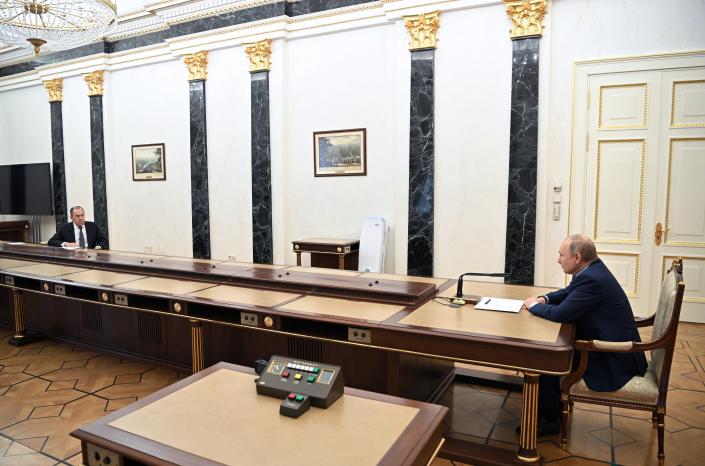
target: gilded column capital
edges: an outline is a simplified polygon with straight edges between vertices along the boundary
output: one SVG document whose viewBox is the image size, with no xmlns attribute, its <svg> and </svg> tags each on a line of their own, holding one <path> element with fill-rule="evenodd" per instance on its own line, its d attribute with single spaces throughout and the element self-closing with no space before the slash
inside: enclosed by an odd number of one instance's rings
<svg viewBox="0 0 705 466">
<path fill-rule="evenodd" d="M 411 16 L 404 16 L 405 26 L 409 34 L 409 50 L 413 51 L 427 49 L 436 49 L 436 34 L 440 26 L 440 11 L 433 12 Z"/>
<path fill-rule="evenodd" d="M 267 71 L 271 69 L 271 64 L 270 60 L 271 56 L 271 39 L 266 39 L 258 42 L 242 44 L 245 45 L 245 52 L 248 56 L 250 61 L 250 72 Z"/>
<path fill-rule="evenodd" d="M 102 96 L 104 93 L 104 70 L 98 70 L 84 75 L 84 79 L 88 86 L 88 96 Z"/>
<path fill-rule="evenodd" d="M 196 53 L 185 56 L 184 63 L 187 65 L 189 74 L 188 81 L 201 80 L 207 80 L 207 70 L 208 58 L 207 60 L 208 52 L 206 51 L 201 51 Z"/>
<path fill-rule="evenodd" d="M 510 37 L 512 39 L 541 36 L 542 34 L 542 21 L 548 10 L 548 5 L 546 0 L 503 0 L 506 4 L 506 11 L 511 22 Z"/>
<path fill-rule="evenodd" d="M 44 88 L 48 91 L 49 97 L 49 102 L 59 102 L 63 100 L 62 89 L 63 91 L 63 79 L 58 78 L 55 79 L 44 81 Z"/>
</svg>

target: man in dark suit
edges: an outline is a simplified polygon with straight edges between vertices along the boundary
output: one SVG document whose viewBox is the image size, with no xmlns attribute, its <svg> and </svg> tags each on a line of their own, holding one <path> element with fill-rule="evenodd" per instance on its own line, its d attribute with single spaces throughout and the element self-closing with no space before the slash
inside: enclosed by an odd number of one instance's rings
<svg viewBox="0 0 705 466">
<path fill-rule="evenodd" d="M 63 247 L 79 247 L 84 248 L 107 249 L 108 246 L 107 241 L 101 229 L 94 222 L 85 221 L 85 216 L 84 209 L 78 205 L 70 209 L 70 216 L 72 221 L 60 226 L 55 234 L 48 241 L 48 246 Z"/>
<path fill-rule="evenodd" d="M 584 235 L 572 235 L 565 239 L 560 246 L 558 261 L 565 273 L 574 275 L 568 287 L 537 298 L 532 296 L 523 302 L 532 314 L 556 322 L 572 322 L 576 324 L 576 339 L 587 340 L 596 339 L 606 341 L 641 341 L 627 296 L 620 285 L 602 261 L 598 258 L 593 240 Z M 635 375 L 643 375 L 648 367 L 644 353 L 618 354 L 617 353 L 591 353 L 584 377 L 585 384 L 592 390 L 607 392 L 620 389 Z M 539 392 L 539 433 L 559 433 L 560 393 L 559 377 L 541 376 Z"/>
</svg>

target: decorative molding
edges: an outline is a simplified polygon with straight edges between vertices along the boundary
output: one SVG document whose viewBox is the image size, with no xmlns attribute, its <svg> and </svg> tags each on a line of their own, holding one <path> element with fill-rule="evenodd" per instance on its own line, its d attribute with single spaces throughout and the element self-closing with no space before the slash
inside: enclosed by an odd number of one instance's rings
<svg viewBox="0 0 705 466">
<path fill-rule="evenodd" d="M 411 16 L 404 16 L 405 26 L 408 31 L 410 39 L 409 42 L 409 50 L 413 51 L 418 50 L 431 49 L 435 49 L 437 40 L 436 34 L 440 26 L 440 11 L 434 11 L 434 12 Z"/>
<path fill-rule="evenodd" d="M 84 75 L 84 79 L 88 86 L 88 96 L 104 95 L 104 70 L 98 70 Z"/>
<path fill-rule="evenodd" d="M 49 97 L 49 102 L 59 102 L 63 100 L 62 92 L 63 86 L 63 79 L 58 78 L 56 79 L 44 81 L 44 88 L 48 91 Z"/>
<path fill-rule="evenodd" d="M 207 60 L 208 52 L 206 51 L 199 51 L 199 52 L 185 56 L 184 61 L 188 68 L 189 74 L 188 81 L 203 80 L 207 80 L 207 70 L 208 58 Z"/>
<path fill-rule="evenodd" d="M 530 37 L 540 37 L 542 34 L 542 21 L 547 12 L 548 8 L 546 0 L 504 0 L 507 6 L 506 11 L 511 22 L 510 39 L 516 39 Z"/>
<path fill-rule="evenodd" d="M 250 61 L 250 72 L 267 71 L 271 70 L 271 64 L 270 60 L 271 56 L 271 39 L 267 39 L 252 43 L 245 43 L 245 52 L 248 56 Z"/>
</svg>

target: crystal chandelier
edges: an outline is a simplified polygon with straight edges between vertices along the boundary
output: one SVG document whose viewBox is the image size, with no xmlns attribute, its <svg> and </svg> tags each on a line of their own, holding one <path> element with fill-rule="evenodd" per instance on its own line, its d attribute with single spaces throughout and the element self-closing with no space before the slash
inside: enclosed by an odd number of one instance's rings
<svg viewBox="0 0 705 466">
<path fill-rule="evenodd" d="M 21 47 L 33 46 L 35 55 L 39 55 L 41 46 L 46 51 L 64 50 L 84 45 L 104 36 L 116 25 L 116 4 L 111 0 L 0 0 L 0 42 Z"/>
</svg>

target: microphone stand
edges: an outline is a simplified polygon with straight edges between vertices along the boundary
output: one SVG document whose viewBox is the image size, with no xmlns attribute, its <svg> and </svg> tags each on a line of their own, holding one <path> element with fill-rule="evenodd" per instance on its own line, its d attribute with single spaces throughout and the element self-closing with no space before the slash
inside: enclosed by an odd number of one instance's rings
<svg viewBox="0 0 705 466">
<path fill-rule="evenodd" d="M 461 299 L 463 298 L 463 277 L 468 276 L 475 276 L 496 277 L 500 277 L 507 278 L 511 277 L 511 273 L 476 273 L 471 272 L 465 273 L 460 275 L 458 279 L 457 288 L 456 292 L 455 297 Z"/>
</svg>

